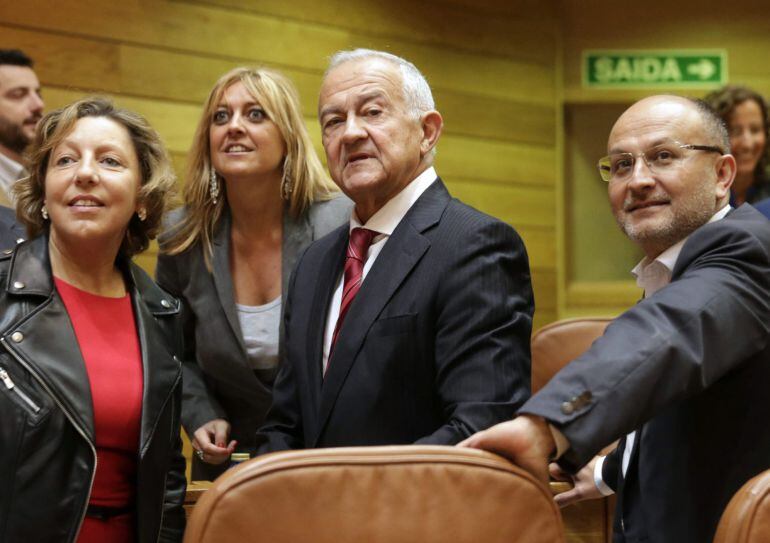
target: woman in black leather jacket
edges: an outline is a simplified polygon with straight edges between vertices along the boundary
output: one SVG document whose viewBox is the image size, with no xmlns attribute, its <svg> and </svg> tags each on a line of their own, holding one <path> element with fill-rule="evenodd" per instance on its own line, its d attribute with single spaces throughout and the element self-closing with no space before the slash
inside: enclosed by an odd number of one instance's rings
<svg viewBox="0 0 770 543">
<path fill-rule="evenodd" d="M 30 177 L 19 181 L 15 189 L 18 216 L 32 238 L 0 257 L 0 498 L 0 542 L 180 541 L 183 533 L 184 460 L 181 455 L 180 426 L 181 376 L 177 327 L 178 302 L 155 285 L 129 258 L 145 249 L 158 230 L 163 210 L 175 183 L 169 161 L 156 132 L 139 115 L 116 108 L 104 99 L 86 99 L 49 114 L 40 122 L 31 157 Z"/>
</svg>

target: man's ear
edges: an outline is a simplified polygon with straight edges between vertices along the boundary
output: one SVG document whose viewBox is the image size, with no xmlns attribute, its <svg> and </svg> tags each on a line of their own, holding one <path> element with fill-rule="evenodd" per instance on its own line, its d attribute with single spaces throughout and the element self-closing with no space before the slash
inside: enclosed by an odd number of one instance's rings
<svg viewBox="0 0 770 543">
<path fill-rule="evenodd" d="M 433 110 L 421 115 L 422 138 L 420 144 L 421 156 L 424 156 L 434 148 L 441 134 L 443 126 L 443 119 L 438 111 Z"/>
<path fill-rule="evenodd" d="M 716 181 L 716 195 L 718 199 L 721 199 L 728 195 L 731 186 L 732 186 L 737 170 L 735 158 L 730 154 L 720 156 L 715 165 L 717 178 Z"/>
</svg>

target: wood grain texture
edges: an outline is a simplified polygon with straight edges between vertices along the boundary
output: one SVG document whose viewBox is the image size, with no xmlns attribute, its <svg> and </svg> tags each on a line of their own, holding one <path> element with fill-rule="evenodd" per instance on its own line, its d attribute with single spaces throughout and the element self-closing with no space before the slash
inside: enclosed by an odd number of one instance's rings
<svg viewBox="0 0 770 543">
<path fill-rule="evenodd" d="M 490 55 L 529 60 L 547 65 L 554 64 L 554 22 L 540 17 L 525 16 L 503 17 L 466 6 L 443 2 L 396 0 L 385 3 L 374 3 L 368 0 L 327 0 L 321 10 L 315 0 L 296 0 L 289 2 L 276 0 L 177 0 L 183 3 L 224 7 L 239 12 L 278 16 L 288 19 L 343 29 L 353 32 L 451 47 L 458 49 Z"/>
<path fill-rule="evenodd" d="M 528 247 L 539 310 L 538 320 L 542 325 L 556 317 L 556 293 L 555 202 L 558 81 L 554 67 L 557 57 L 556 0 L 518 2 L 513 7 L 498 1 L 432 0 L 421 2 L 398 0 L 385 4 L 371 0 L 329 0 L 321 10 L 315 0 L 263 0 L 126 0 L 109 4 L 96 0 L 32 0 L 0 3 L 0 47 L 20 47 L 34 57 L 49 111 L 95 92 L 114 98 L 118 105 L 141 112 L 156 127 L 170 151 L 180 185 L 184 183 L 186 159 L 203 102 L 217 77 L 238 65 L 262 65 L 279 69 L 294 81 L 300 93 L 305 120 L 317 151 L 324 159 L 316 117 L 317 95 L 328 56 L 337 50 L 361 46 L 389 50 L 414 62 L 428 78 L 446 123 L 435 164 L 455 196 L 517 228 Z M 155 245 L 137 260 L 152 271 L 157 249 Z"/>
</svg>

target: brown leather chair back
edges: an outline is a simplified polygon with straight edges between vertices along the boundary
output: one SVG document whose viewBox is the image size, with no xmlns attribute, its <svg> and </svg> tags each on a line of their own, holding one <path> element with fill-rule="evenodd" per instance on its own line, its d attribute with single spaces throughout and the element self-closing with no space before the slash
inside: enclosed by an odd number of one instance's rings
<svg viewBox="0 0 770 543">
<path fill-rule="evenodd" d="M 594 340 L 601 336 L 612 319 L 606 318 L 581 318 L 558 321 L 550 324 L 538 330 L 531 339 L 532 367 L 531 384 L 533 394 L 539 390 L 560 370 L 568 363 L 582 354 L 590 347 Z"/>
<path fill-rule="evenodd" d="M 526 472 L 496 455 L 472 449 L 431 446 L 393 446 L 306 450 L 275 453 L 256 458 L 226 473 L 200 498 L 189 520 L 185 538 L 185 543 L 263 541 L 269 543 L 402 543 L 407 542 L 434 543 L 564 543 L 564 536 L 560 513 L 547 489 Z"/>
<path fill-rule="evenodd" d="M 722 516 L 715 536 L 714 543 L 765 543 L 770 541 L 770 469 L 756 476 L 747 482 L 732 498 Z"/>
</svg>

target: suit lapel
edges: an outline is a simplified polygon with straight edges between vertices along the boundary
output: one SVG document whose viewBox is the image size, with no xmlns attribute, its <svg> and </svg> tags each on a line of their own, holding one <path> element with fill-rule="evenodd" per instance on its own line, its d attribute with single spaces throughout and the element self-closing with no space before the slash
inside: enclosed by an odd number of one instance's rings
<svg viewBox="0 0 770 543">
<path fill-rule="evenodd" d="M 334 239 L 329 249 L 324 254 L 318 270 L 318 280 L 315 288 L 310 315 L 317 319 L 318 325 L 310 327 L 306 335 L 306 360 L 309 365 L 309 375 L 314 393 L 320 394 L 322 381 L 322 364 L 324 336 L 326 327 L 326 318 L 337 281 L 343 269 L 345 253 L 347 247 L 349 235 L 349 227 L 346 223 L 333 234 Z M 317 396 L 313 401 L 313 405 L 319 405 Z"/>
<path fill-rule="evenodd" d="M 214 237 L 213 250 L 213 279 L 222 309 L 230 326 L 232 334 L 242 354 L 241 360 L 246 360 L 246 351 L 235 307 L 232 279 L 229 261 L 230 251 L 230 217 L 229 212 L 224 212 Z"/>
<path fill-rule="evenodd" d="M 386 243 L 366 277 L 355 299 L 351 304 L 336 343 L 323 384 L 319 414 L 319 422 L 312 446 L 316 445 L 341 389 L 371 326 L 397 290 L 430 247 L 430 241 L 421 233 L 438 222 L 450 198 L 440 178 L 429 187 L 406 214 Z M 337 269 L 338 273 L 342 270 L 345 245 L 341 245 Z M 329 298 L 323 307 L 328 308 Z"/>
<path fill-rule="evenodd" d="M 307 246 L 313 241 L 313 231 L 306 214 L 296 219 L 292 217 L 288 210 L 285 209 L 283 223 L 282 260 L 282 294 L 284 298 L 286 297 L 289 280 L 297 259 L 302 248 Z"/>
</svg>

